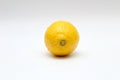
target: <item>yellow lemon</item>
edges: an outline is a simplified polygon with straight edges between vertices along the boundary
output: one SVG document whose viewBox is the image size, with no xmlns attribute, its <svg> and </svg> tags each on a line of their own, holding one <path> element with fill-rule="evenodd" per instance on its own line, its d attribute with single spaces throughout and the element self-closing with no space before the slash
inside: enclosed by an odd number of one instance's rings
<svg viewBox="0 0 120 80">
<path fill-rule="evenodd" d="M 78 32 L 74 26 L 70 23 L 66 21 L 57 21 L 55 22 L 49 26 L 47 30 L 46 29 L 45 38 L 45 42 L 46 46 L 50 52 L 56 56 L 64 56 L 68 55 L 74 51 L 77 46 L 77 45 L 79 41 L 79 36 Z"/>
</svg>

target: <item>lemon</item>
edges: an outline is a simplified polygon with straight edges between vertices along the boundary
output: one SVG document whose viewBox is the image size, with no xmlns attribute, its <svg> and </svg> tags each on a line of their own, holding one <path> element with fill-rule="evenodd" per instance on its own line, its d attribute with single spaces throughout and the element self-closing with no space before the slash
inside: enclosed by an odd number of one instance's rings
<svg viewBox="0 0 120 80">
<path fill-rule="evenodd" d="M 79 41 L 79 35 L 77 30 L 70 22 L 64 21 L 60 20 L 62 21 L 57 21 L 50 25 L 47 29 L 45 33 L 45 42 L 46 46 L 50 52 L 56 56 L 66 56 L 72 53 L 75 49 L 76 48 Z"/>
</svg>

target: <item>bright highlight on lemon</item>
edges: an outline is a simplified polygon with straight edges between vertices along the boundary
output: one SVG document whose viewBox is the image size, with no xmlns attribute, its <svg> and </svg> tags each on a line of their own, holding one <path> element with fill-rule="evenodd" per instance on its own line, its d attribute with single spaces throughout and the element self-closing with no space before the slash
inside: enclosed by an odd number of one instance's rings
<svg viewBox="0 0 120 80">
<path fill-rule="evenodd" d="M 64 21 L 57 21 L 55 22 L 48 27 L 45 34 L 45 43 L 47 48 L 53 55 L 58 56 L 66 56 L 70 54 L 74 51 L 78 44 L 79 40 L 79 35 L 77 30 L 70 22 Z"/>
</svg>

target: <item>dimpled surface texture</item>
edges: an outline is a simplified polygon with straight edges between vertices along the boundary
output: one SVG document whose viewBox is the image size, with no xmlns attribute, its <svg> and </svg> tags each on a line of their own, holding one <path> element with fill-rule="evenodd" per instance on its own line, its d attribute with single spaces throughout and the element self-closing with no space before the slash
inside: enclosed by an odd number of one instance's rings
<svg viewBox="0 0 120 80">
<path fill-rule="evenodd" d="M 66 21 L 57 21 L 55 22 L 48 27 L 45 34 L 45 42 L 46 46 L 51 53 L 57 56 L 64 56 L 68 55 L 74 51 L 77 46 L 77 45 L 79 41 L 79 35 L 75 27 L 70 23 Z M 63 40 L 65 41 L 65 45 L 64 46 L 59 43 Z"/>
</svg>

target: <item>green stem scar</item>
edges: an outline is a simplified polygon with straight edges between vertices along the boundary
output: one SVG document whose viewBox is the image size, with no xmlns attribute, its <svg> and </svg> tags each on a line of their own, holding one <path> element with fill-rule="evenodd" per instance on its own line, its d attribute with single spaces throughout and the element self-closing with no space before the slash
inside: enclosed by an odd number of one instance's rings
<svg viewBox="0 0 120 80">
<path fill-rule="evenodd" d="M 67 43 L 66 42 L 65 40 L 61 40 L 60 43 L 61 46 L 63 46 Z"/>
</svg>

